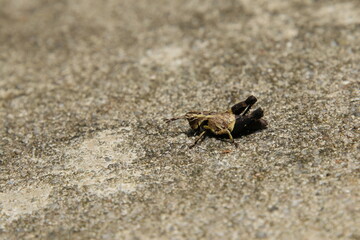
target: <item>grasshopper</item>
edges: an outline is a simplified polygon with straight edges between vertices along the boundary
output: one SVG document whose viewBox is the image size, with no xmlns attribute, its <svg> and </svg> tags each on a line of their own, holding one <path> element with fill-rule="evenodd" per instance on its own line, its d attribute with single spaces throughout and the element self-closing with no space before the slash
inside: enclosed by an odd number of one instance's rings
<svg viewBox="0 0 360 240">
<path fill-rule="evenodd" d="M 233 135 L 237 136 L 251 133 L 258 130 L 265 129 L 267 126 L 267 121 L 261 118 L 263 117 L 264 113 L 262 109 L 258 108 L 251 113 L 247 115 L 252 106 L 257 102 L 257 98 L 253 96 L 249 96 L 246 100 L 233 105 L 229 110 L 223 112 L 195 111 L 189 112 L 184 115 L 164 120 L 169 122 L 181 119 L 186 119 L 189 123 L 190 127 L 198 134 L 193 144 L 189 146 L 189 149 L 193 147 L 208 134 L 211 133 L 217 135 L 227 135 L 231 142 L 237 147 Z"/>
</svg>

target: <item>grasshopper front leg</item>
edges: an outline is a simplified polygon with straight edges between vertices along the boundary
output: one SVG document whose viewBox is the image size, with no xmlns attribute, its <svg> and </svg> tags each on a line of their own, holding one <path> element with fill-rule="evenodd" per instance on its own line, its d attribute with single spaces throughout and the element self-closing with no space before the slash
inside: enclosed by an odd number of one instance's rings
<svg viewBox="0 0 360 240">
<path fill-rule="evenodd" d="M 206 131 L 202 131 L 199 136 L 195 139 L 195 141 L 191 146 L 190 144 L 189 148 L 193 148 L 199 141 L 205 137 L 205 135 Z"/>
</svg>

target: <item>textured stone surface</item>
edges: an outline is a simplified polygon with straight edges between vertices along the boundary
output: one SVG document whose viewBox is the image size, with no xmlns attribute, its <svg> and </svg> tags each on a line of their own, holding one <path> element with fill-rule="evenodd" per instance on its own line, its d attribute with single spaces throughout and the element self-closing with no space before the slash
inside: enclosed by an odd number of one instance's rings
<svg viewBox="0 0 360 240">
<path fill-rule="evenodd" d="M 0 0 L 0 239 L 360 239 L 360 165 L 359 160 L 360 90 L 360 1 L 246 0 L 241 1 L 179 0 L 170 1 L 160 0 L 110 0 L 48 1 Z M 161 120 L 191 110 L 223 110 L 251 94 L 256 95 L 270 125 L 267 130 L 236 139 L 239 149 L 224 141 L 208 138 L 190 151 L 187 146 L 195 139 L 185 133 L 190 129 L 185 121 L 167 125 Z"/>
</svg>

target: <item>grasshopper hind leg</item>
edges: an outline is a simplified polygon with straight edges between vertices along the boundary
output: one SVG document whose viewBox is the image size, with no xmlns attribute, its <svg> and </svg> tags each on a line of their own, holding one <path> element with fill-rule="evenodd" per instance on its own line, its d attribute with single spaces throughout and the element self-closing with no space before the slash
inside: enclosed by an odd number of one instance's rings
<svg viewBox="0 0 360 240">
<path fill-rule="evenodd" d="M 230 140 L 235 146 L 237 149 L 238 145 L 235 141 L 230 131 L 227 129 L 227 133 Z"/>
<path fill-rule="evenodd" d="M 229 129 L 222 129 L 217 131 L 213 131 L 209 126 L 204 126 L 204 129 L 206 129 L 210 131 L 216 135 L 228 135 L 230 142 L 234 144 L 237 148 L 238 146 L 238 145 L 235 141 Z"/>
<path fill-rule="evenodd" d="M 264 116 L 264 111 L 260 108 L 259 108 L 255 110 L 250 114 L 250 118 L 252 119 L 251 123 L 250 128 L 257 130 L 259 130 L 267 128 L 268 122 L 265 120 L 261 118 Z"/>
<path fill-rule="evenodd" d="M 231 112 L 236 115 L 240 115 L 240 114 L 244 115 L 247 114 L 250 109 L 252 105 L 254 105 L 257 101 L 256 97 L 251 95 L 244 101 L 240 102 L 236 104 L 231 107 Z"/>
</svg>

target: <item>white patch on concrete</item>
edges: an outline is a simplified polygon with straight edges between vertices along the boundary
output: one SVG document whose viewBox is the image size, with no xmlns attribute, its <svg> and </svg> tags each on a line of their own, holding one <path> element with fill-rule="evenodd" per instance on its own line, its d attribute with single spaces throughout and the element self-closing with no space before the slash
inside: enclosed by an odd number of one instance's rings
<svg viewBox="0 0 360 240">
<path fill-rule="evenodd" d="M 11 191 L 0 193 L 0 206 L 1 214 L 8 216 L 8 221 L 10 222 L 17 219 L 21 215 L 25 214 L 29 214 L 44 207 L 48 202 L 48 197 L 51 191 L 52 187 L 46 184 L 41 186 L 30 186 L 23 188 Z"/>
<path fill-rule="evenodd" d="M 335 23 L 344 25 L 355 24 L 359 24 L 360 22 L 360 10 L 351 3 L 347 2 L 349 3 L 344 3 L 330 4 L 321 8 L 317 11 L 315 13 L 317 14 L 313 17 L 315 17 L 319 23 L 323 24 L 328 23 Z"/>
<path fill-rule="evenodd" d="M 264 13 L 255 17 L 250 19 L 247 27 L 251 29 L 251 34 L 258 35 L 262 35 L 264 34 L 270 36 L 274 39 L 279 41 L 284 40 L 290 40 L 298 35 L 298 30 L 293 19 L 289 16 L 285 14 L 280 14 L 275 16 L 269 13 L 264 12 Z M 248 41 L 252 41 L 251 36 L 248 36 Z M 231 32 L 227 34 L 235 34 Z M 276 35 L 273 33 L 276 32 Z M 230 26 L 233 27 L 235 26 Z"/>
<path fill-rule="evenodd" d="M 138 187 L 137 179 L 141 176 L 142 172 L 138 169 L 131 168 L 132 162 L 138 155 L 130 150 L 133 143 L 127 140 L 132 134 L 131 128 L 120 128 L 116 132 L 109 130 L 101 132 L 89 139 L 87 139 L 75 146 L 64 149 L 63 153 L 65 157 L 62 165 L 55 166 L 49 170 L 49 174 L 64 176 L 67 180 L 66 185 L 82 188 L 92 194 L 96 194 L 100 197 L 105 197 L 116 192 L 130 193 L 136 191 Z M 0 193 L 0 217 L 5 215 L 6 223 L 0 223 L 0 229 L 4 227 L 2 224 L 6 224 L 16 219 L 22 215 L 31 213 L 43 209 L 48 203 L 48 198 L 53 186 L 46 184 L 39 183 L 27 187 L 11 191 Z M 45 164 L 51 161 L 50 159 L 39 159 L 31 158 L 41 164 Z M 111 164 L 117 164 L 117 169 L 116 173 L 107 167 Z M 141 152 L 141 148 L 137 148 L 137 153 Z"/>
<path fill-rule="evenodd" d="M 176 46 L 167 46 L 165 47 L 148 50 L 145 58 L 141 59 L 141 64 L 144 65 L 154 64 L 154 63 L 170 67 L 168 68 L 173 68 L 178 67 L 184 64 L 184 49 Z"/>
<path fill-rule="evenodd" d="M 111 131 L 104 131 L 99 133 L 95 136 L 93 138 L 84 140 L 78 147 L 69 149 L 66 151 L 67 159 L 68 159 L 65 165 L 65 171 L 59 171 L 63 174 L 71 174 L 73 179 L 71 183 L 80 187 L 86 187 L 87 191 L 102 196 L 106 196 L 113 193 L 121 191 L 127 193 L 135 191 L 137 186 L 131 179 L 139 177 L 141 173 L 128 168 L 132 163 L 133 160 L 139 156 L 130 150 L 130 143 L 126 141 L 127 136 L 131 134 L 131 128 L 124 128 L 118 130 L 124 130 L 128 133 L 115 133 Z M 111 173 L 111 171 L 107 169 L 110 164 L 117 164 L 119 169 L 118 173 Z"/>
<path fill-rule="evenodd" d="M 67 167 L 78 170 L 91 171 L 96 171 L 107 168 L 109 164 L 116 162 L 123 164 L 131 164 L 132 160 L 137 156 L 134 152 L 124 151 L 124 142 L 125 140 L 122 134 L 113 133 L 110 131 L 104 131 L 95 136 L 91 139 L 87 139 L 82 142 L 77 148 L 73 148 L 66 151 L 66 154 L 71 156 L 72 160 L 67 163 Z"/>
</svg>

